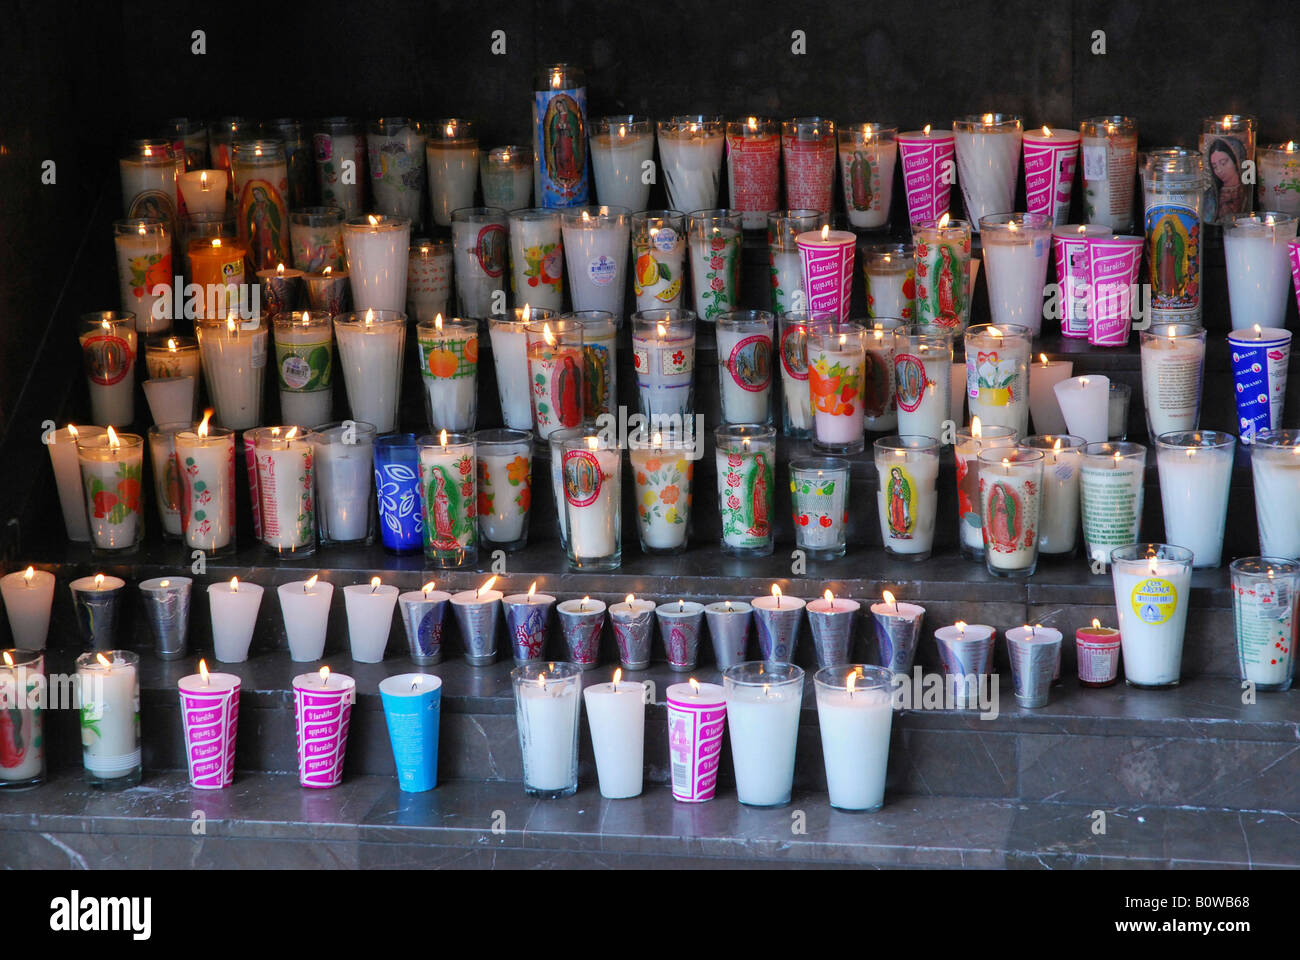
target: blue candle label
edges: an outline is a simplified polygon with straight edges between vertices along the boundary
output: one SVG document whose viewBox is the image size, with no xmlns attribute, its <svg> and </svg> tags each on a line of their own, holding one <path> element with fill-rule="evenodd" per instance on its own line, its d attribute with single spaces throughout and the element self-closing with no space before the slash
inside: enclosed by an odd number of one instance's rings
<svg viewBox="0 0 1300 960">
<path fill-rule="evenodd" d="M 1130 602 L 1134 614 L 1144 623 L 1150 625 L 1160 625 L 1168 622 L 1177 609 L 1178 595 L 1176 586 L 1169 580 L 1154 577 L 1143 579 L 1135 584 L 1131 591 Z"/>
<path fill-rule="evenodd" d="M 612 257 L 602 254 L 588 263 L 588 275 L 592 284 L 599 287 L 607 286 L 614 281 L 618 273 L 617 263 Z"/>
<path fill-rule="evenodd" d="M 534 95 L 535 138 L 541 194 L 540 205 L 547 208 L 570 207 L 586 204 L 588 199 L 586 114 L 587 110 L 587 93 L 585 87 L 576 89 L 536 91 Z"/>
</svg>

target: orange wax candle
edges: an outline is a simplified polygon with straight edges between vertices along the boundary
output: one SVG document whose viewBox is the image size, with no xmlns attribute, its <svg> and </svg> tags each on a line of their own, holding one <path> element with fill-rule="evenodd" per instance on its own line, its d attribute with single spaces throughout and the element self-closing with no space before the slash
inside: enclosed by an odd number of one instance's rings
<svg viewBox="0 0 1300 960">
<path fill-rule="evenodd" d="M 199 285 L 204 291 L 202 302 L 196 305 L 199 318 L 225 316 L 227 302 L 238 302 L 238 295 L 227 290 L 230 285 L 238 285 L 245 282 L 245 259 L 248 248 L 234 239 L 221 238 L 218 242 L 205 238 L 191 242 L 188 249 L 193 283 Z M 220 288 L 215 294 L 209 289 L 214 286 Z"/>
</svg>

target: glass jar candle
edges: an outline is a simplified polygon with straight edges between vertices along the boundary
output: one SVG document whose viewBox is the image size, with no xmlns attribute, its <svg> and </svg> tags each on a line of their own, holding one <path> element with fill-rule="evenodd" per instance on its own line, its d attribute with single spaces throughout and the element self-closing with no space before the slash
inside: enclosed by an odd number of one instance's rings
<svg viewBox="0 0 1300 960">
<path fill-rule="evenodd" d="M 632 274 L 637 311 L 677 308 L 681 306 L 686 256 L 686 216 L 680 212 L 667 210 L 635 212 L 629 221 L 633 263 Z"/>
<path fill-rule="evenodd" d="M 1249 446 L 1260 551 L 1264 556 L 1300 560 L 1300 499 L 1294 495 L 1300 484 L 1300 430 L 1271 430 L 1260 432 Z"/>
<path fill-rule="evenodd" d="M 916 283 L 914 304 L 917 324 L 947 328 L 957 334 L 964 332 L 969 322 L 972 290 L 974 283 L 971 260 L 971 225 L 968 221 L 952 220 L 945 214 L 938 220 L 921 221 L 913 224 L 912 229 Z"/>
<path fill-rule="evenodd" d="M 846 549 L 850 477 L 850 463 L 845 460 L 827 457 L 813 458 L 792 459 L 789 466 L 791 495 L 796 547 L 813 560 L 835 559 L 844 556 Z"/>
<path fill-rule="evenodd" d="M 807 332 L 808 381 L 814 424 L 814 447 L 829 453 L 852 454 L 864 450 L 863 427 L 867 371 L 865 328 L 860 323 L 836 321 L 816 324 Z"/>
<path fill-rule="evenodd" d="M 724 553 L 745 557 L 769 556 L 774 550 L 774 492 L 775 432 L 773 428 L 754 425 L 720 426 L 715 432 L 717 491 L 722 524 L 722 549 Z"/>
<path fill-rule="evenodd" d="M 560 468 L 566 520 L 566 545 L 570 567 L 581 570 L 613 570 L 621 566 L 621 472 L 622 458 L 620 449 L 614 441 L 587 431 L 560 443 L 561 461 Z"/>
<path fill-rule="evenodd" d="M 564 250 L 559 212 L 543 208 L 515 209 L 508 214 L 512 293 L 516 305 L 557 311 L 562 308 L 564 285 Z"/>
<path fill-rule="evenodd" d="M 979 470 L 979 453 L 986 448 L 1015 446 L 1018 435 L 1013 428 L 992 424 L 985 426 L 976 416 L 970 426 L 957 429 L 954 446 L 954 454 L 958 507 L 958 540 L 962 555 L 969 559 L 983 560 L 985 547 L 982 530 Z"/>
<path fill-rule="evenodd" d="M 626 208 L 630 213 L 646 209 L 651 185 L 642 176 L 654 157 L 654 135 L 650 119 L 632 115 L 617 115 L 597 118 L 590 123 L 590 151 L 597 198 L 601 204 Z"/>
<path fill-rule="evenodd" d="M 882 539 L 886 553 L 898 559 L 916 561 L 928 559 L 932 552 L 937 504 L 936 484 L 938 472 L 939 442 L 931 437 L 893 436 L 877 439 L 873 446 L 878 478 L 877 506 Z"/>
<path fill-rule="evenodd" d="M 494 148 L 480 154 L 479 171 L 485 205 L 512 211 L 529 207 L 532 199 L 533 167 L 531 150 L 521 145 L 508 145 Z"/>
<path fill-rule="evenodd" d="M 1115 233 L 1128 233 L 1134 225 L 1133 208 L 1137 153 L 1138 125 L 1135 119 L 1122 116 L 1103 116 L 1084 119 L 1080 125 L 1081 141 L 1084 221 L 1088 224 L 1097 224 Z"/>
<path fill-rule="evenodd" d="M 1126 683 L 1133 686 L 1159 688 L 1179 685 L 1185 629 L 1190 603 L 1192 552 L 1184 547 L 1164 544 L 1136 543 L 1114 549 L 1110 556 Z"/>
<path fill-rule="evenodd" d="M 1150 269 L 1151 313 L 1153 321 L 1182 321 L 1200 324 L 1202 312 L 1203 247 L 1201 225 L 1208 179 L 1201 154 L 1183 147 L 1148 152 L 1143 173 L 1144 198 L 1145 258 Z"/>
<path fill-rule="evenodd" d="M 684 213 L 713 208 L 718 206 L 719 184 L 725 137 L 725 125 L 720 116 L 682 115 L 659 121 L 657 125 L 657 138 L 661 165 L 670 208 Z"/>
<path fill-rule="evenodd" d="M 805 283 L 802 258 L 795 238 L 801 234 L 822 229 L 830 224 L 829 214 L 807 209 L 776 210 L 767 215 L 767 234 L 773 311 L 778 317 L 788 312 L 809 312 L 809 302 Z"/>
<path fill-rule="evenodd" d="M 1254 116 L 1228 115 L 1202 118 L 1199 147 L 1208 181 L 1205 207 L 1202 218 L 1204 223 L 1224 223 L 1232 216 L 1253 211 L 1254 193 L 1244 175 L 1249 165 L 1254 163 L 1257 120 Z"/>
<path fill-rule="evenodd" d="M 965 354 L 967 373 L 967 399 L 971 417 L 979 416 L 984 425 L 997 424 L 1012 427 L 1020 435 L 1026 435 L 1028 423 L 1029 361 L 1032 337 L 1031 331 L 1023 326 L 985 324 L 968 328 L 965 333 Z"/>
<path fill-rule="evenodd" d="M 775 319 L 768 311 L 729 311 L 718 316 L 716 327 L 722 422 L 728 424 L 767 424 L 772 422 L 771 403 L 773 328 Z"/>
<path fill-rule="evenodd" d="M 472 436 L 441 431 L 437 436 L 424 436 L 419 440 L 420 497 L 423 513 L 423 539 L 426 562 L 435 567 L 452 568 L 476 564 L 478 552 L 478 510 L 476 446 Z"/>
<path fill-rule="evenodd" d="M 866 289 L 868 316 L 896 318 L 910 323 L 914 317 L 915 277 L 914 247 L 910 244 L 891 244 L 865 244 L 859 252 Z"/>
<path fill-rule="evenodd" d="M 1038 553 L 1044 460 L 1044 452 L 1030 448 L 983 449 L 979 455 L 981 517 L 987 570 L 994 576 L 1027 578 L 1035 573 Z"/>
<path fill-rule="evenodd" d="M 776 123 L 769 118 L 751 116 L 742 120 L 727 122 L 726 129 L 727 161 L 730 208 L 741 213 L 744 230 L 761 230 L 765 228 L 769 212 L 779 207 L 779 176 L 781 143 Z"/>
<path fill-rule="evenodd" d="M 1241 680 L 1260 690 L 1286 690 L 1290 688 L 1294 671 L 1297 605 L 1300 594 L 1300 564 L 1286 558 L 1248 557 L 1235 560 L 1230 565 L 1235 634 Z"/>
<path fill-rule="evenodd" d="M 445 227 L 452 224 L 452 211 L 473 206 L 479 171 L 479 143 L 475 124 L 470 120 L 455 118 L 436 119 L 428 128 L 425 148 L 430 200 L 434 222 L 438 226 Z"/>
<path fill-rule="evenodd" d="M 888 229 L 898 148 L 897 139 L 897 125 L 877 123 L 855 123 L 838 129 L 838 156 L 849 223 L 856 230 L 883 230 Z"/>
<path fill-rule="evenodd" d="M 995 113 L 959 117 L 953 122 L 958 176 L 967 215 L 979 233 L 981 217 L 1012 211 L 1021 155 L 1023 122 L 1020 116 Z"/>
<path fill-rule="evenodd" d="M 629 457 L 635 481 L 638 529 L 642 551 L 649 554 L 674 554 L 684 552 L 688 543 L 693 491 L 694 461 L 691 457 L 693 445 L 680 430 L 641 430 L 629 437 Z"/>
<path fill-rule="evenodd" d="M 1085 545 L 1090 562 L 1104 569 L 1109 562 L 1112 551 L 1134 544 L 1138 540 L 1143 503 L 1146 449 L 1143 445 L 1129 442 L 1093 442 L 1083 447 L 1080 471 L 1080 505 Z"/>
<path fill-rule="evenodd" d="M 1086 443 L 1082 438 L 1070 435 L 1043 434 L 1024 438 L 1020 446 L 1041 451 L 1044 459 L 1039 512 L 1039 556 L 1072 556 L 1076 547 L 1079 523 L 1079 469 L 1081 452 Z"/>
<path fill-rule="evenodd" d="M 1236 442 L 1234 435 L 1219 431 L 1168 432 L 1155 438 L 1155 445 L 1166 540 L 1187 548 L 1193 553 L 1193 568 L 1218 568 L 1221 560 Z"/>
<path fill-rule="evenodd" d="M 104 435 L 78 437 L 77 449 L 89 525 L 91 546 L 96 553 L 115 554 L 134 551 L 143 538 L 143 439 L 139 435 L 127 433 L 117 434 L 110 425 Z"/>
</svg>

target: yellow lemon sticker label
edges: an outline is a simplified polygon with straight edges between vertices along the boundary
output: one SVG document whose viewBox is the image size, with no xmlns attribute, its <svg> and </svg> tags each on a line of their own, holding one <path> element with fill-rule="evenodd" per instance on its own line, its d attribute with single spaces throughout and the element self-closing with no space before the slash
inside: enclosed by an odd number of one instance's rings
<svg viewBox="0 0 1300 960">
<path fill-rule="evenodd" d="M 1132 590 L 1130 599 L 1134 614 L 1144 623 L 1152 625 L 1159 625 L 1168 621 L 1177 609 L 1178 599 L 1177 587 L 1170 581 L 1162 578 L 1146 578 L 1136 583 Z"/>
</svg>

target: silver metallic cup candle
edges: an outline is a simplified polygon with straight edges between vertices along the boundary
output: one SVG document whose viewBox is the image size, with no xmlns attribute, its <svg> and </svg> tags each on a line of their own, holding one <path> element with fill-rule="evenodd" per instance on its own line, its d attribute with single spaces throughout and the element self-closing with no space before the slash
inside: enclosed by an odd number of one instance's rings
<svg viewBox="0 0 1300 960">
<path fill-rule="evenodd" d="M 709 604 L 704 611 L 718 668 L 722 669 L 748 660 L 747 650 L 752 624 L 752 607 L 748 602 L 727 600 Z"/>
<path fill-rule="evenodd" d="M 973 708 L 978 702 L 979 686 L 984 676 L 992 673 L 995 630 L 991 626 L 958 622 L 954 625 L 935 630 L 935 638 L 944 675 L 945 699 L 951 693 L 954 706 L 959 709 Z"/>
<path fill-rule="evenodd" d="M 1059 667 L 1061 636 L 1058 631 L 1034 630 L 1026 631 L 1023 627 L 1005 631 L 1012 671 L 1015 696 L 1019 705 L 1027 709 L 1047 706 L 1054 673 Z"/>
<path fill-rule="evenodd" d="M 536 593 L 536 585 L 534 581 L 527 594 L 517 594 L 504 597 L 502 603 L 505 615 L 507 631 L 512 643 L 513 658 L 517 664 L 540 661 L 544 659 L 545 638 L 551 610 L 557 599 L 553 596 Z"/>
<path fill-rule="evenodd" d="M 656 606 L 655 612 L 659 625 L 660 633 L 665 645 L 669 667 L 673 672 L 690 672 L 695 670 L 698 661 L 699 637 L 704 615 L 704 606 L 698 602 L 680 600 Z"/>
<path fill-rule="evenodd" d="M 168 578 L 157 578 L 140 582 L 139 588 L 143 596 L 148 621 L 155 640 L 155 653 L 160 660 L 175 660 L 185 656 L 188 649 L 188 633 L 192 580 L 186 577 L 176 576 Z"/>
<path fill-rule="evenodd" d="M 497 578 L 493 575 L 478 589 L 458 592 L 451 597 L 451 602 L 465 647 L 464 655 L 467 662 L 475 666 L 489 665 L 495 661 L 502 592 L 490 588 Z"/>
<path fill-rule="evenodd" d="M 99 574 L 75 579 L 70 585 L 76 618 L 85 649 L 89 651 L 114 650 L 119 599 L 125 587 L 125 581 L 117 577 Z"/>
<path fill-rule="evenodd" d="M 295 269 L 287 269 L 283 263 L 278 263 L 276 268 L 256 271 L 261 289 L 262 316 L 269 318 L 282 314 L 291 313 L 296 307 L 301 279 L 304 275 L 302 271 Z"/>
<path fill-rule="evenodd" d="M 623 603 L 615 604 L 608 609 L 619 650 L 620 663 L 624 670 L 631 671 L 645 670 L 649 667 L 653 616 L 656 605 L 654 601 L 638 599 L 630 593 Z"/>
<path fill-rule="evenodd" d="M 303 278 L 306 287 L 308 304 L 311 312 L 322 313 L 332 316 L 336 314 L 347 312 L 350 296 L 350 273 L 346 270 L 337 270 L 327 265 L 320 274 L 305 274 Z"/>
<path fill-rule="evenodd" d="M 752 602 L 761 658 L 770 663 L 793 663 L 806 601 L 800 598 L 783 596 L 779 586 L 773 584 L 771 596 L 755 598 Z"/>
<path fill-rule="evenodd" d="M 606 603 L 585 597 L 580 600 L 572 599 L 560 603 L 557 608 L 568 660 L 580 666 L 584 671 L 594 669 L 599 664 L 599 648 L 605 620 Z"/>
<path fill-rule="evenodd" d="M 873 616 L 880 664 L 889 668 L 896 674 L 907 674 L 911 672 L 918 644 L 925 608 L 915 604 L 897 602 L 891 592 L 883 591 L 884 601 L 872 605 L 871 610 Z"/>
<path fill-rule="evenodd" d="M 838 598 L 828 589 L 822 598 L 808 603 L 807 610 L 818 666 L 822 669 L 852 663 L 851 653 L 853 634 L 853 627 L 860 605 L 857 601 L 845 598 Z"/>
<path fill-rule="evenodd" d="M 442 662 L 443 627 L 447 603 L 452 598 L 450 593 L 434 589 L 435 583 L 430 581 L 419 591 L 403 592 L 398 598 L 400 616 L 406 631 L 411 659 L 416 665 L 433 665 Z"/>
</svg>

